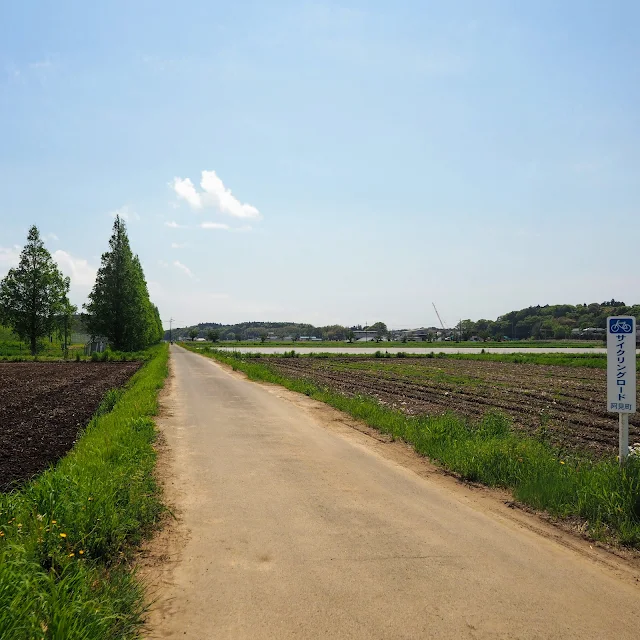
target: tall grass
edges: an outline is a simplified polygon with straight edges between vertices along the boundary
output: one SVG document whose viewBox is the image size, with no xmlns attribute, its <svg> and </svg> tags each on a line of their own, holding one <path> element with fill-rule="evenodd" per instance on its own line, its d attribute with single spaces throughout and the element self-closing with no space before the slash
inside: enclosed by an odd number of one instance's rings
<svg viewBox="0 0 640 640">
<path fill-rule="evenodd" d="M 640 548 L 640 460 L 631 458 L 622 470 L 614 459 L 594 461 L 578 456 L 567 457 L 547 444 L 512 432 L 508 418 L 498 413 L 488 413 L 480 422 L 472 423 L 452 413 L 444 416 L 410 416 L 383 406 L 374 399 L 361 396 L 349 397 L 319 386 L 310 380 L 288 378 L 270 369 L 266 362 L 218 351 L 210 351 L 207 355 L 246 373 L 249 378 L 278 384 L 324 402 L 361 420 L 380 431 L 412 444 L 418 452 L 438 462 L 467 480 L 511 489 L 515 498 L 525 504 L 563 518 L 576 517 L 584 520 L 591 535 L 597 538 L 616 539 L 623 544 Z"/>
<path fill-rule="evenodd" d="M 136 638 L 143 610 L 141 588 L 127 567 L 131 551 L 157 520 L 162 508 L 153 476 L 155 427 L 152 417 L 157 412 L 157 394 L 167 374 L 168 348 L 163 344 L 150 350 L 152 356 L 133 377 L 125 389 L 107 394 L 101 406 L 72 451 L 57 464 L 16 492 L 0 495 L 0 637 L 14 640 L 47 638 L 62 639 Z"/>
</svg>

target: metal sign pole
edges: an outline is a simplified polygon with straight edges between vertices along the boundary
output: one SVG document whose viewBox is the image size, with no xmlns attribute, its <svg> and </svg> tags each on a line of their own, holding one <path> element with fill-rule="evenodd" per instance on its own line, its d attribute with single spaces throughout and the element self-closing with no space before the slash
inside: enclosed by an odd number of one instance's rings
<svg viewBox="0 0 640 640">
<path fill-rule="evenodd" d="M 619 461 L 621 466 L 623 466 L 628 456 L 629 450 L 629 413 L 619 413 Z"/>
</svg>

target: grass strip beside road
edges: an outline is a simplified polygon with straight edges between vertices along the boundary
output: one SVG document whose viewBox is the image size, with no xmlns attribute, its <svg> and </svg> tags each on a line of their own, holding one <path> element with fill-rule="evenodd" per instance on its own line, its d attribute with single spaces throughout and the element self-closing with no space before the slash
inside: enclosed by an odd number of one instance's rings
<svg viewBox="0 0 640 640">
<path fill-rule="evenodd" d="M 122 390 L 109 392 L 72 451 L 55 466 L 38 476 L 18 491 L 0 495 L 0 637 L 14 640 L 55 638 L 60 640 L 125 639 L 137 637 L 144 606 L 142 588 L 130 571 L 128 561 L 134 548 L 157 521 L 162 508 L 153 474 L 156 456 L 153 445 L 156 435 L 153 417 L 157 412 L 157 395 L 167 374 L 168 347 L 161 345 L 149 350 L 150 358 Z"/>
<path fill-rule="evenodd" d="M 444 416 L 409 416 L 381 405 L 377 400 L 365 396 L 349 397 L 318 385 L 311 380 L 288 378 L 270 369 L 263 356 L 260 362 L 255 358 L 213 350 L 202 351 L 185 344 L 187 348 L 231 366 L 235 370 L 243 371 L 250 379 L 274 383 L 326 403 L 359 419 L 382 432 L 412 444 L 417 452 L 437 462 L 466 480 L 510 489 L 518 502 L 561 518 L 579 518 L 591 537 L 640 548 L 640 460 L 631 458 L 622 470 L 615 459 L 594 461 L 578 456 L 569 457 L 540 441 L 513 432 L 508 418 L 496 412 L 487 413 L 478 423 L 472 423 L 452 413 Z"/>
</svg>

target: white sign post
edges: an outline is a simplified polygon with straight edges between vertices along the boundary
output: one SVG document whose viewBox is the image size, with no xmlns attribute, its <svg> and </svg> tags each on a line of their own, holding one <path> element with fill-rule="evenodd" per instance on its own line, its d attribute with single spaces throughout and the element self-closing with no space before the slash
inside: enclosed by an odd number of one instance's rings
<svg viewBox="0 0 640 640">
<path fill-rule="evenodd" d="M 636 321 L 634 317 L 623 316 L 621 317 L 608 317 L 607 322 L 607 411 L 619 413 L 619 461 L 622 466 L 628 455 L 629 425 L 629 413 L 636 413 Z"/>
</svg>

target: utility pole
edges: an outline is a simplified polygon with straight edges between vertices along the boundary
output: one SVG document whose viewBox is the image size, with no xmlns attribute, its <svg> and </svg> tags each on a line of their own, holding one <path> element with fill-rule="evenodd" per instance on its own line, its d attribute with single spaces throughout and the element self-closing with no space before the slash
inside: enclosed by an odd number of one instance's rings
<svg viewBox="0 0 640 640">
<path fill-rule="evenodd" d="M 170 343 L 172 343 L 173 342 L 172 337 L 172 324 L 174 320 L 175 319 L 171 318 L 169 319 L 170 327 Z"/>
<path fill-rule="evenodd" d="M 433 306 L 439 321 L 440 321 L 443 331 L 443 338 L 445 337 L 444 335 L 446 332 L 447 331 L 444 323 L 435 305 L 435 303 L 432 303 Z"/>
</svg>

